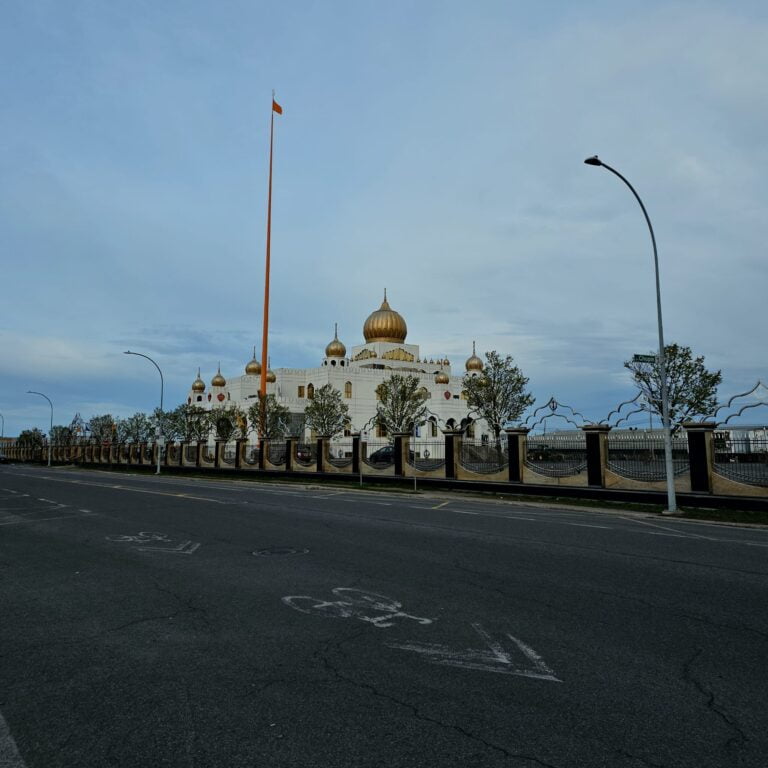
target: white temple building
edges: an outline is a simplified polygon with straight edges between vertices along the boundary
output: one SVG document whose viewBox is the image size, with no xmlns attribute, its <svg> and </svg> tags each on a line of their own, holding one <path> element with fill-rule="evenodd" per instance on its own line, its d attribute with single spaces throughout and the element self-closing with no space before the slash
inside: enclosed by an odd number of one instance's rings
<svg viewBox="0 0 768 768">
<path fill-rule="evenodd" d="M 302 424 L 305 409 L 320 387 L 330 384 L 342 394 L 343 401 L 349 408 L 349 428 L 344 434 L 361 431 L 364 437 L 387 437 L 373 421 L 377 408 L 377 387 L 394 373 L 416 375 L 426 393 L 429 422 L 419 427 L 417 440 L 442 439 L 440 430 L 462 428 L 469 424 L 467 437 L 485 441 L 491 431 L 483 421 L 472 422 L 461 383 L 465 375 L 477 375 L 484 369 L 481 359 L 473 352 L 458 375 L 453 375 L 449 359 L 422 359 L 418 345 L 406 343 L 407 325 L 403 317 L 389 306 L 385 290 L 382 306 L 369 315 L 363 326 L 364 343 L 352 347 L 349 352 L 336 333 L 326 348 L 320 366 L 305 369 L 279 368 L 267 372 L 267 394 L 274 394 L 278 402 L 289 409 L 294 418 L 294 424 Z M 257 400 L 260 383 L 261 366 L 255 356 L 246 364 L 244 374 L 226 379 L 218 369 L 207 389 L 199 373 L 188 394 L 187 403 L 208 409 L 236 405 L 246 412 Z M 304 439 L 313 437 L 306 429 Z M 342 440 L 340 435 L 334 442 Z"/>
</svg>

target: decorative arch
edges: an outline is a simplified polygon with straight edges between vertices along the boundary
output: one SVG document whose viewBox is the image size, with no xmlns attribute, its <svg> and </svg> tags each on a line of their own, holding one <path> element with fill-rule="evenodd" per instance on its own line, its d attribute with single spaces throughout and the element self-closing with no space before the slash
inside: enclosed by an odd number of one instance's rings
<svg viewBox="0 0 768 768">
<path fill-rule="evenodd" d="M 310 399 L 314 399 L 315 389 L 313 383 L 309 383 L 307 387 L 307 398 Z"/>
<path fill-rule="evenodd" d="M 352 383 L 351 381 L 347 381 L 344 386 L 344 396 L 347 400 L 352 398 Z"/>
</svg>

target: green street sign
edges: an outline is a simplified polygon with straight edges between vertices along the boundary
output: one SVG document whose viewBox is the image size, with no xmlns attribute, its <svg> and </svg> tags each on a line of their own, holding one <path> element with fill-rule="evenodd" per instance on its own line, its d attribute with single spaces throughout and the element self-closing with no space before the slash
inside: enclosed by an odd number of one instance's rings
<svg viewBox="0 0 768 768">
<path fill-rule="evenodd" d="M 650 363 L 655 363 L 657 359 L 657 355 L 652 355 L 634 354 L 633 357 L 633 362 Z"/>
</svg>

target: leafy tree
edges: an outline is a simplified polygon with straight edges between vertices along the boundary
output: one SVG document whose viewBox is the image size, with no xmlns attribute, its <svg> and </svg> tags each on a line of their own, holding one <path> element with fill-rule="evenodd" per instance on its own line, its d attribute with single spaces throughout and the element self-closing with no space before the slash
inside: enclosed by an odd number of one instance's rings
<svg viewBox="0 0 768 768">
<path fill-rule="evenodd" d="M 518 419 L 524 411 L 534 400 L 530 393 L 525 391 L 528 380 L 514 363 L 513 358 L 508 355 L 502 358 L 496 351 L 485 352 L 486 362 L 483 370 L 477 375 L 465 375 L 463 383 L 470 412 L 484 419 L 493 431 L 497 443 L 504 423 Z"/>
<path fill-rule="evenodd" d="M 694 358 L 690 347 L 673 344 L 664 346 L 670 422 L 672 430 L 676 431 L 686 421 L 697 415 L 711 414 L 717 408 L 717 388 L 722 380 L 721 370 L 713 372 L 706 369 L 703 356 Z M 657 357 L 653 362 L 626 361 L 623 366 L 631 372 L 633 380 L 643 397 L 645 410 L 662 415 L 661 375 Z"/>
<path fill-rule="evenodd" d="M 23 430 L 19 435 L 17 442 L 21 445 L 28 448 L 35 448 L 43 446 L 45 442 L 45 435 L 40 429 L 35 428 L 31 430 Z"/>
<path fill-rule="evenodd" d="M 52 429 L 51 440 L 54 445 L 68 445 L 72 442 L 73 434 L 71 429 L 69 426 L 59 425 L 54 425 Z"/>
<path fill-rule="evenodd" d="M 246 414 L 236 405 L 232 404 L 223 408 L 216 408 L 211 413 L 211 422 L 214 426 L 217 440 L 227 442 L 245 435 L 247 430 L 247 425 Z"/>
<path fill-rule="evenodd" d="M 381 383 L 377 389 L 379 400 L 376 417 L 378 424 L 385 428 L 388 434 L 408 432 L 412 429 L 413 425 L 422 423 L 426 419 L 427 409 L 425 404 L 426 395 L 420 384 L 418 376 L 410 375 L 392 374 L 390 378 Z"/>
<path fill-rule="evenodd" d="M 279 404 L 273 394 L 268 394 L 265 399 L 259 392 L 258 402 L 253 404 L 248 410 L 248 417 L 252 429 L 256 434 L 269 439 L 278 439 L 285 436 L 291 420 L 291 415 L 289 409 Z"/>
<path fill-rule="evenodd" d="M 186 442 L 207 440 L 212 428 L 211 418 L 212 412 L 195 405 L 184 404 L 165 414 L 164 432 L 169 438 L 172 433 L 175 439 L 181 439 Z"/>
<path fill-rule="evenodd" d="M 334 436 L 343 431 L 348 414 L 349 408 L 342 400 L 342 394 L 330 384 L 326 384 L 315 391 L 314 397 L 305 409 L 306 424 L 318 435 L 325 436 Z"/>
<path fill-rule="evenodd" d="M 89 422 L 91 439 L 97 443 L 108 442 L 114 440 L 116 429 L 116 424 L 114 419 L 111 414 L 107 414 L 92 417 Z"/>
<path fill-rule="evenodd" d="M 117 437 L 120 442 L 145 442 L 151 440 L 153 433 L 152 425 L 148 416 L 142 412 L 138 412 L 125 419 L 117 420 Z"/>
</svg>

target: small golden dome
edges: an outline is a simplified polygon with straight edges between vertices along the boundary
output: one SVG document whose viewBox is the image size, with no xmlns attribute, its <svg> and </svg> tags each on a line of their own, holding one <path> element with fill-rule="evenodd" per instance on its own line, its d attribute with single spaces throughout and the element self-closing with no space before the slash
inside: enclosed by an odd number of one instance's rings
<svg viewBox="0 0 768 768">
<path fill-rule="evenodd" d="M 256 349 L 254 345 L 253 354 L 253 358 L 246 364 L 245 371 L 246 375 L 250 375 L 257 376 L 261 374 L 261 366 L 259 362 L 256 358 Z"/>
<path fill-rule="evenodd" d="M 275 373 L 271 369 L 271 367 L 268 367 L 266 378 L 267 383 L 273 383 L 276 381 L 276 377 Z M 268 360 L 268 366 L 271 366 L 271 360 Z"/>
<path fill-rule="evenodd" d="M 326 346 L 325 353 L 325 357 L 337 357 L 344 358 L 346 355 L 346 346 L 338 340 L 337 325 L 335 325 L 335 332 L 334 339 Z"/>
<path fill-rule="evenodd" d="M 222 387 L 226 386 L 226 379 L 222 375 L 220 371 L 220 363 L 218 369 L 217 373 L 211 381 L 211 385 L 217 387 Z"/>
<path fill-rule="evenodd" d="M 391 309 L 388 303 L 385 288 L 384 299 L 380 308 L 369 315 L 365 322 L 363 332 L 366 342 L 379 341 L 385 342 L 400 343 L 404 342 L 407 334 L 407 326 L 405 321 L 399 313 Z"/>
<path fill-rule="evenodd" d="M 473 340 L 473 352 L 471 357 L 466 360 L 465 367 L 467 371 L 483 371 L 483 363 L 481 359 L 476 355 L 475 348 L 475 343 Z"/>
<path fill-rule="evenodd" d="M 444 371 L 440 370 L 435 376 L 435 383 L 440 384 L 448 384 L 450 380 L 448 375 Z"/>
<path fill-rule="evenodd" d="M 196 378 L 192 385 L 192 391 L 197 393 L 201 393 L 205 391 L 205 385 L 204 381 L 200 378 L 200 369 L 198 369 L 198 373 Z"/>
</svg>

